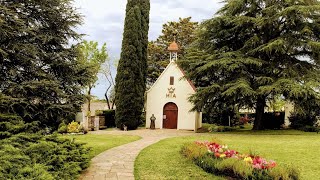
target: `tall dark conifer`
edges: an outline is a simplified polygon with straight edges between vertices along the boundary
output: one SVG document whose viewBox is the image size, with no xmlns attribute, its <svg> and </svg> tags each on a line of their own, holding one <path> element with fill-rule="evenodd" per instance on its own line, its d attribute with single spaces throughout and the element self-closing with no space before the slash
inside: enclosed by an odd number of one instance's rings
<svg viewBox="0 0 320 180">
<path fill-rule="evenodd" d="M 0 0 L 0 113 L 19 114 L 25 122 L 38 121 L 47 126 L 57 126 L 59 122 L 64 119 L 74 119 L 75 113 L 79 111 L 84 98 L 81 86 L 86 84 L 89 77 L 87 68 L 76 60 L 77 52 L 75 48 L 69 46 L 70 39 L 78 39 L 80 36 L 74 31 L 74 27 L 81 23 L 81 17 L 72 6 L 71 0 L 14 0 Z"/>
<path fill-rule="evenodd" d="M 124 124 L 130 129 L 136 129 L 140 123 L 144 102 L 144 92 L 146 88 L 147 49 L 148 39 L 149 22 L 150 0 L 128 0 L 126 11 L 126 16 L 123 36 L 121 57 L 119 62 L 116 79 L 116 108 L 117 106 L 116 115 L 116 122 L 117 126 L 122 128 Z"/>
</svg>

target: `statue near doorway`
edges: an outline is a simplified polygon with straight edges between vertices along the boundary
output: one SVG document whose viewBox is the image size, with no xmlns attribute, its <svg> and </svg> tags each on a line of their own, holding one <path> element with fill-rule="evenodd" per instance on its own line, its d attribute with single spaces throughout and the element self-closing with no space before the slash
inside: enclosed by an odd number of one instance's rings
<svg viewBox="0 0 320 180">
<path fill-rule="evenodd" d="M 151 121 L 150 125 L 150 129 L 154 130 L 155 128 L 155 121 L 156 119 L 153 113 L 150 119 Z"/>
</svg>

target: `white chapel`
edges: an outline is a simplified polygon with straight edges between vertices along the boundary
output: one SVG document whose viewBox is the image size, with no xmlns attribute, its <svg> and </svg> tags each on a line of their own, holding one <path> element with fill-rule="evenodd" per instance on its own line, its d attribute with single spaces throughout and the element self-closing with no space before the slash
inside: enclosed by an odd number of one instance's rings
<svg viewBox="0 0 320 180">
<path fill-rule="evenodd" d="M 176 62 L 179 49 L 178 44 L 174 41 L 169 47 L 168 49 L 170 53 L 170 63 L 162 73 L 157 80 L 153 85 L 146 93 L 146 102 L 145 106 L 146 116 L 146 128 L 150 128 L 151 121 L 150 119 L 151 117 L 155 118 L 155 128 L 160 129 L 169 129 L 188 130 L 192 130 L 196 131 L 197 129 L 202 127 L 202 112 L 191 112 L 193 104 L 187 100 L 191 95 L 195 93 L 195 87 L 192 82 L 184 77 L 184 71 L 180 68 Z"/>
</svg>

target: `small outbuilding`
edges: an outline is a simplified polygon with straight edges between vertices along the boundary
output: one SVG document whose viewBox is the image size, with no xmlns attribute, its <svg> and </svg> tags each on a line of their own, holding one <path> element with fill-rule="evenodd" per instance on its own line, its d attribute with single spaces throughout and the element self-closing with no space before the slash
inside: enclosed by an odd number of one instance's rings
<svg viewBox="0 0 320 180">
<path fill-rule="evenodd" d="M 169 129 L 188 130 L 192 130 L 196 131 L 197 129 L 202 127 L 202 113 L 190 111 L 193 107 L 192 103 L 188 101 L 189 97 L 196 92 L 195 87 L 192 82 L 184 77 L 185 76 L 184 71 L 180 68 L 176 62 L 179 49 L 177 43 L 174 41 L 169 47 L 168 49 L 170 53 L 170 63 L 162 73 L 157 80 L 153 85 L 146 93 L 146 102 L 145 106 L 146 116 L 146 128 L 150 128 L 150 124 L 151 122 L 150 118 L 154 115 L 155 119 L 155 128 L 160 129 Z"/>
</svg>

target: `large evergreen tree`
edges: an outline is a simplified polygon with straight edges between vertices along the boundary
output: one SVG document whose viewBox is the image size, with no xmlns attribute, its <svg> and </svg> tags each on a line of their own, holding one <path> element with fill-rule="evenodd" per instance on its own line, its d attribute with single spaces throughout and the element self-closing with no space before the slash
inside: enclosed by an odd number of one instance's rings
<svg viewBox="0 0 320 180">
<path fill-rule="evenodd" d="M 307 102 L 319 105 L 319 91 L 320 73 L 319 69 L 320 57 L 320 3 L 316 0 L 226 0 L 225 5 L 217 14 L 217 16 L 202 23 L 196 47 L 184 63 L 184 67 L 189 69 L 189 75 L 200 88 L 195 96 L 190 99 L 195 102 L 197 108 L 215 108 L 215 104 L 223 103 L 240 107 L 249 106 L 255 107 L 256 113 L 254 129 L 264 129 L 263 115 L 267 99 L 283 95 L 286 99 L 297 102 Z"/>
<path fill-rule="evenodd" d="M 118 65 L 115 91 L 116 89 L 116 121 L 117 127 L 122 128 L 122 125 L 126 125 L 130 129 L 136 129 L 138 126 L 141 120 L 142 111 L 144 106 L 144 94 L 146 87 L 147 50 L 148 40 L 150 0 L 128 0 L 126 11 L 126 16 L 123 36 L 121 57 Z"/>
<path fill-rule="evenodd" d="M 80 24 L 81 20 L 80 16 L 72 6 L 71 0 L 14 0 L 0 0 L 0 113 L 7 113 L 20 115 L 25 122 L 40 121 L 43 125 L 50 126 L 57 126 L 59 122 L 65 119 L 74 119 L 75 112 L 79 111 L 84 98 L 81 85 L 86 85 L 89 79 L 87 65 L 78 62 L 76 58 L 77 52 L 75 48 L 69 46 L 70 39 L 78 39 L 80 36 L 74 31 L 74 27 Z"/>
</svg>

